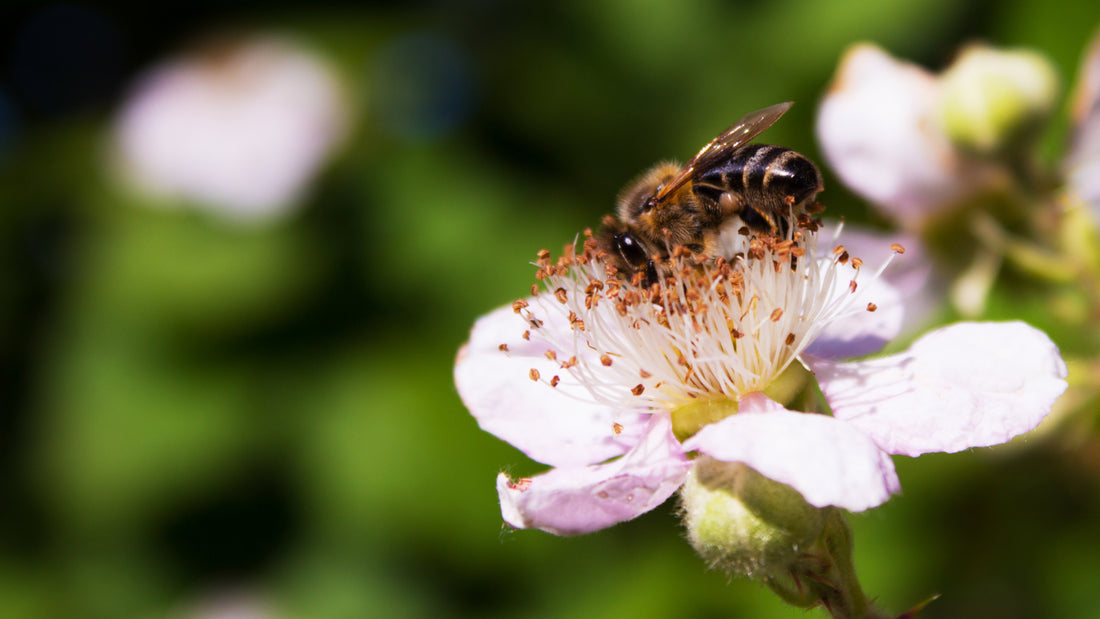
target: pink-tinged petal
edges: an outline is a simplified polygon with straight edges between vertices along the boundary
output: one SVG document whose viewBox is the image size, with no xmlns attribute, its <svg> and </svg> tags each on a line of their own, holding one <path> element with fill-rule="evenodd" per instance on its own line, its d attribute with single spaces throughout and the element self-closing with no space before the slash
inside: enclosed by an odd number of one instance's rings
<svg viewBox="0 0 1100 619">
<path fill-rule="evenodd" d="M 913 456 L 931 452 L 955 452 L 969 448 L 999 444 L 1034 428 L 1050 411 L 1054 401 L 1066 389 L 1066 368 L 1057 348 L 1045 334 L 1021 322 L 1001 323 L 962 323 L 936 330 L 919 339 L 905 353 L 859 362 L 841 363 L 823 359 L 806 358 L 836 418 L 844 420 L 868 434 L 885 452 Z"/>
<path fill-rule="evenodd" d="M 1074 128 L 1071 149 L 1066 161 L 1068 179 L 1070 188 L 1092 211 L 1095 216 L 1100 220 L 1100 36 L 1096 36 L 1090 44 L 1083 59 L 1073 100 Z"/>
<path fill-rule="evenodd" d="M 557 535 L 577 535 L 592 532 L 636 517 L 660 505 L 680 487 L 691 464 L 672 432 L 668 414 L 652 415 L 644 439 L 622 458 L 609 463 L 582 467 L 560 467 L 538 476 L 513 481 L 503 472 L 496 478 L 503 519 L 514 528 L 536 528 Z"/>
<path fill-rule="evenodd" d="M 861 43 L 845 53 L 833 83 L 818 112 L 816 132 L 827 162 L 845 184 L 909 227 L 916 227 L 936 212 L 950 207 L 983 183 L 986 173 L 973 162 L 963 159 L 951 145 L 938 123 L 937 106 L 940 84 L 934 75 L 915 65 L 899 61 L 875 46 Z"/>
<path fill-rule="evenodd" d="M 139 79 L 121 110 L 115 129 L 119 170 L 127 180 L 153 196 L 191 201 L 223 217 L 244 222 L 278 216 L 294 206 L 317 170 L 348 133 L 348 111 L 342 84 L 326 61 L 286 39 L 264 36 L 219 44 L 216 50 L 202 50 L 164 62 Z"/>
<path fill-rule="evenodd" d="M 590 395 L 561 364 L 572 354 L 557 350 L 558 361 L 551 361 L 545 354 L 551 347 L 537 338 L 526 340 L 521 336 L 530 326 L 509 307 L 503 307 L 479 319 L 474 325 L 469 341 L 459 352 L 454 371 L 455 381 L 460 397 L 483 429 L 512 444 L 534 460 L 554 466 L 576 466 L 597 463 L 622 454 L 639 441 L 645 429 L 647 413 L 620 411 L 593 403 Z M 541 329 L 568 329 L 548 318 Z M 532 369 L 538 373 L 538 380 L 532 380 Z M 556 376 L 558 380 L 555 388 L 549 384 Z"/>
<path fill-rule="evenodd" d="M 834 321 L 824 328 L 807 349 L 808 354 L 834 359 L 861 356 L 877 352 L 900 333 L 912 328 L 925 319 L 935 303 L 934 287 L 929 285 L 931 267 L 920 242 L 914 235 L 898 233 L 882 234 L 846 224 L 838 238 L 835 224 L 826 224 L 819 233 L 820 243 L 843 245 L 851 256 L 864 261 L 853 306 L 854 313 Z M 892 260 L 878 278 L 873 277 L 878 268 L 888 260 Z M 850 280 L 838 279 L 837 287 L 847 287 Z M 896 255 L 895 246 L 904 248 L 904 254 Z M 875 311 L 867 311 L 868 303 L 874 303 Z"/>
<path fill-rule="evenodd" d="M 739 413 L 705 427 L 684 444 L 685 449 L 699 451 L 719 460 L 744 463 L 770 479 L 789 485 L 815 507 L 836 506 L 853 511 L 862 511 L 884 503 L 900 486 L 892 461 L 866 436 L 850 425 L 828 416 L 790 411 L 761 394 L 751 394 L 741 399 Z"/>
</svg>

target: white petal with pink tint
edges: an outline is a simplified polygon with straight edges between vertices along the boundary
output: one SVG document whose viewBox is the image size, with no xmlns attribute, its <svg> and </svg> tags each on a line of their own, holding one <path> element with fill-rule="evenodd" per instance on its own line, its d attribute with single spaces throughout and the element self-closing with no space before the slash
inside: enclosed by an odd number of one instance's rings
<svg viewBox="0 0 1100 619">
<path fill-rule="evenodd" d="M 622 454 L 637 442 L 646 425 L 646 413 L 619 411 L 593 402 L 571 374 L 546 357 L 547 343 L 523 340 L 524 320 L 509 307 L 503 307 L 481 318 L 475 323 L 468 343 L 459 353 L 454 369 L 455 382 L 462 400 L 483 429 L 514 445 L 534 460 L 554 466 L 594 464 Z M 541 329 L 569 328 L 547 319 Z M 529 379 L 532 368 L 540 374 L 539 382 Z M 555 375 L 561 379 L 556 388 L 547 384 Z M 561 362 L 573 354 L 559 351 Z"/>
<path fill-rule="evenodd" d="M 1073 98 L 1073 114 L 1074 126 L 1070 151 L 1066 159 L 1066 173 L 1070 189 L 1090 208 L 1096 218 L 1100 221 L 1100 35 L 1091 41 L 1082 61 Z"/>
<path fill-rule="evenodd" d="M 699 451 L 719 460 L 744 463 L 770 479 L 789 485 L 815 507 L 836 506 L 853 511 L 862 511 L 881 504 L 901 489 L 891 459 L 878 448 L 872 440 L 850 425 L 828 416 L 789 411 L 761 394 L 751 394 L 740 401 L 741 412 L 716 423 L 706 426 L 684 444 L 685 449 Z"/>
<path fill-rule="evenodd" d="M 917 226 L 936 211 L 952 205 L 977 186 L 980 178 L 969 161 L 962 160 L 938 125 L 937 106 L 940 84 L 934 75 L 916 65 L 898 61 L 874 45 L 862 44 L 854 47 L 845 54 L 831 88 L 819 108 L 816 130 L 826 160 L 846 185 L 907 225 Z"/>
<path fill-rule="evenodd" d="M 1056 347 L 1045 334 L 1021 322 L 1002 323 L 960 323 L 931 332 L 915 342 L 906 352 L 869 361 L 842 363 L 816 358 L 806 359 L 837 419 L 845 420 L 872 437 L 881 448 L 889 453 L 913 456 L 930 452 L 955 452 L 972 447 L 996 445 L 1034 428 L 1050 411 L 1054 401 L 1066 388 L 1066 367 Z"/>
<path fill-rule="evenodd" d="M 609 463 L 584 467 L 559 467 L 536 477 L 511 481 L 504 472 L 498 476 L 497 485 L 503 519 L 514 528 L 536 528 L 558 535 L 577 535 L 591 532 L 631 519 L 660 505 L 680 487 L 690 466 L 671 430 L 671 422 L 666 414 L 652 416 L 644 439 L 622 458 Z"/>
<path fill-rule="evenodd" d="M 294 204 L 310 179 L 346 133 L 349 124 L 343 88 L 332 69 L 322 59 L 290 41 L 273 37 L 256 37 L 164 61 L 140 78 L 121 110 L 114 130 L 121 173 L 131 182 L 154 196 L 192 201 L 230 219 L 250 220 L 276 216 Z"/>
<path fill-rule="evenodd" d="M 824 328 L 807 349 L 808 354 L 830 358 L 849 358 L 875 353 L 901 332 L 922 321 L 934 304 L 932 288 L 929 284 L 931 270 L 920 241 L 914 236 L 900 233 L 880 234 L 848 224 L 843 225 L 843 234 L 838 238 L 835 224 L 827 224 L 818 232 L 823 246 L 841 244 L 852 257 L 862 259 L 865 266 L 858 283 L 852 314 L 834 321 Z M 888 260 L 892 261 L 876 279 L 870 271 Z M 891 256 L 897 244 L 905 250 L 904 254 Z M 837 287 L 847 286 L 849 281 L 837 280 Z M 873 312 L 867 311 L 868 302 L 877 307 Z"/>
</svg>

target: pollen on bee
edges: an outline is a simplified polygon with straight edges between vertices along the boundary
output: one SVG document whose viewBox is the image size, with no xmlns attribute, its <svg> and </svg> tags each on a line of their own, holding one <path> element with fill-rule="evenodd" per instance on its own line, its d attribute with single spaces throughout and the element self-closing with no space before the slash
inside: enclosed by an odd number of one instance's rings
<svg viewBox="0 0 1100 619">
<path fill-rule="evenodd" d="M 636 396 L 641 396 L 644 391 L 645 387 L 641 384 L 639 384 L 631 389 L 631 393 Z"/>
<path fill-rule="evenodd" d="M 532 367 L 529 372 L 529 378 L 533 381 L 537 382 L 540 378 L 540 374 L 538 370 Z"/>
<path fill-rule="evenodd" d="M 867 305 L 867 311 L 869 312 L 873 312 L 877 310 L 877 305 L 871 302 L 870 301 Z"/>
<path fill-rule="evenodd" d="M 895 243 L 890 246 L 891 250 L 898 254 L 904 254 L 906 250 L 902 245 Z"/>
<path fill-rule="evenodd" d="M 621 424 L 616 422 L 617 423 L 613 423 L 612 428 L 615 435 L 618 435 L 622 433 L 625 427 Z"/>
<path fill-rule="evenodd" d="M 606 354 L 602 354 L 600 359 L 601 364 L 606 367 L 610 367 L 612 364 L 612 360 L 610 356 Z"/>
</svg>

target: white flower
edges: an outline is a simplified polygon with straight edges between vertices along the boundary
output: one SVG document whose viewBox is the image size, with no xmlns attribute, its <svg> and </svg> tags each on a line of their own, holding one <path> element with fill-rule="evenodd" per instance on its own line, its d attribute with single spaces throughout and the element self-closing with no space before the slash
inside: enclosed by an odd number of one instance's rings
<svg viewBox="0 0 1100 619">
<path fill-rule="evenodd" d="M 1094 216 L 1100 221 L 1100 34 L 1088 46 L 1080 68 L 1077 86 L 1073 99 L 1074 132 L 1070 152 L 1066 160 L 1068 184 L 1072 192 L 1091 209 Z"/>
<path fill-rule="evenodd" d="M 122 108 L 114 131 L 121 173 L 140 188 L 160 198 L 188 200 L 234 220 L 266 218 L 280 214 L 295 204 L 308 182 L 347 130 L 347 112 L 340 86 L 331 70 L 318 58 L 284 39 L 260 38 L 171 60 L 158 66 L 140 79 Z"/>
<path fill-rule="evenodd" d="M 889 454 L 956 450 L 1002 442 L 1035 426 L 1065 387 L 1065 366 L 1047 336 L 1019 323 L 955 325 L 927 335 L 902 354 L 845 364 L 832 357 L 875 352 L 902 327 L 905 287 L 921 287 L 911 271 L 897 281 L 867 264 L 830 238 L 827 245 L 810 226 L 781 242 L 726 233 L 720 244 L 728 260 L 698 264 L 687 255 L 663 282 L 642 290 L 608 275 L 590 239 L 582 252 L 551 263 L 547 251 L 540 255 L 538 275 L 547 290 L 480 318 L 455 365 L 457 390 L 482 427 L 555 469 L 528 479 L 497 478 L 502 512 L 509 525 L 561 534 L 581 534 L 630 519 L 660 504 L 682 484 L 696 454 L 748 465 L 769 478 L 790 485 L 815 507 L 836 506 L 858 511 L 879 505 L 900 488 Z M 788 411 L 763 393 L 795 361 L 814 371 L 833 416 Z"/>
<path fill-rule="evenodd" d="M 816 127 L 817 135 L 827 162 L 845 184 L 906 227 L 915 230 L 925 221 L 950 208 L 998 179 L 995 169 L 960 152 L 950 140 L 941 123 L 942 80 L 919 66 L 897 60 L 879 48 L 868 44 L 860 44 L 849 50 L 842 59 L 831 87 L 819 109 Z"/>
</svg>

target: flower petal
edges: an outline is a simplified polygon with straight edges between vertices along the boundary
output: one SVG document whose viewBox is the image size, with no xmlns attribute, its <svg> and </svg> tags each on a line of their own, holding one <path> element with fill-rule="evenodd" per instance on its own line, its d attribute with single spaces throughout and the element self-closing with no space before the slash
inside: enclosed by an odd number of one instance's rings
<svg viewBox="0 0 1100 619">
<path fill-rule="evenodd" d="M 454 371 L 456 385 L 461 398 L 483 429 L 512 444 L 534 460 L 554 466 L 593 464 L 623 454 L 640 439 L 645 429 L 647 413 L 620 411 L 591 402 L 588 392 L 558 362 L 548 359 L 545 354 L 551 346 L 536 338 L 524 339 L 525 322 L 509 307 L 503 307 L 480 318 L 474 325 L 469 341 L 459 352 Z M 569 329 L 548 318 L 541 329 Z M 556 351 L 561 361 L 573 353 Z M 560 378 L 557 386 L 552 388 L 548 382 L 555 377 Z M 532 370 L 538 371 L 539 381 L 531 380 Z"/>
<path fill-rule="evenodd" d="M 503 472 L 497 477 L 497 486 L 504 521 L 516 528 L 536 528 L 558 535 L 577 535 L 591 532 L 631 519 L 660 505 L 680 487 L 691 464 L 672 432 L 669 415 L 652 415 L 643 440 L 622 458 L 609 463 L 582 467 L 561 467 L 529 479 L 511 480 Z"/>
<path fill-rule="evenodd" d="M 1092 40 L 1087 49 L 1079 71 L 1078 81 L 1073 98 L 1074 127 L 1070 152 L 1066 160 L 1068 181 L 1072 191 L 1089 206 L 1094 216 L 1100 219 L 1100 34 Z"/>
<path fill-rule="evenodd" d="M 937 101 L 940 85 L 936 77 L 918 66 L 896 60 L 878 47 L 861 43 L 845 53 L 831 88 L 819 109 L 816 130 L 825 158 L 846 185 L 910 227 L 915 227 L 939 210 L 949 207 L 985 181 L 972 162 L 964 160 L 949 143 L 937 120 Z"/>
<path fill-rule="evenodd" d="M 1034 428 L 1050 411 L 1054 401 L 1066 389 L 1066 368 L 1055 345 L 1041 332 L 1021 322 L 1001 323 L 962 323 L 936 330 L 919 339 L 904 353 L 860 362 L 842 363 L 816 358 L 806 358 L 836 418 L 848 421 L 870 436 L 885 452 L 913 456 L 929 452 L 955 452 L 972 447 L 995 445 Z"/>
<path fill-rule="evenodd" d="M 901 332 L 914 327 L 926 318 L 934 304 L 936 296 L 929 283 L 931 268 L 919 239 L 913 235 L 897 233 L 881 234 L 849 224 L 843 225 L 843 234 L 837 235 L 836 224 L 827 224 L 818 232 L 823 245 L 827 239 L 837 239 L 829 242 L 843 245 L 850 255 L 862 259 L 864 264 L 853 306 L 856 311 L 851 315 L 831 322 L 815 339 L 807 349 L 808 354 L 830 358 L 846 358 L 870 354 L 878 351 Z M 887 260 L 891 260 L 889 266 L 876 278 L 870 276 Z M 904 255 L 890 257 L 898 244 L 904 249 Z M 848 287 L 848 281 L 837 280 L 837 287 Z M 867 311 L 867 303 L 875 304 L 875 311 Z"/>
<path fill-rule="evenodd" d="M 757 392 L 741 399 L 739 413 L 705 427 L 683 444 L 686 450 L 696 450 L 722 461 L 744 463 L 770 479 L 789 485 L 815 507 L 836 506 L 853 511 L 862 511 L 881 504 L 901 489 L 892 461 L 866 436 L 850 425 L 828 416 L 790 411 Z"/>
</svg>

